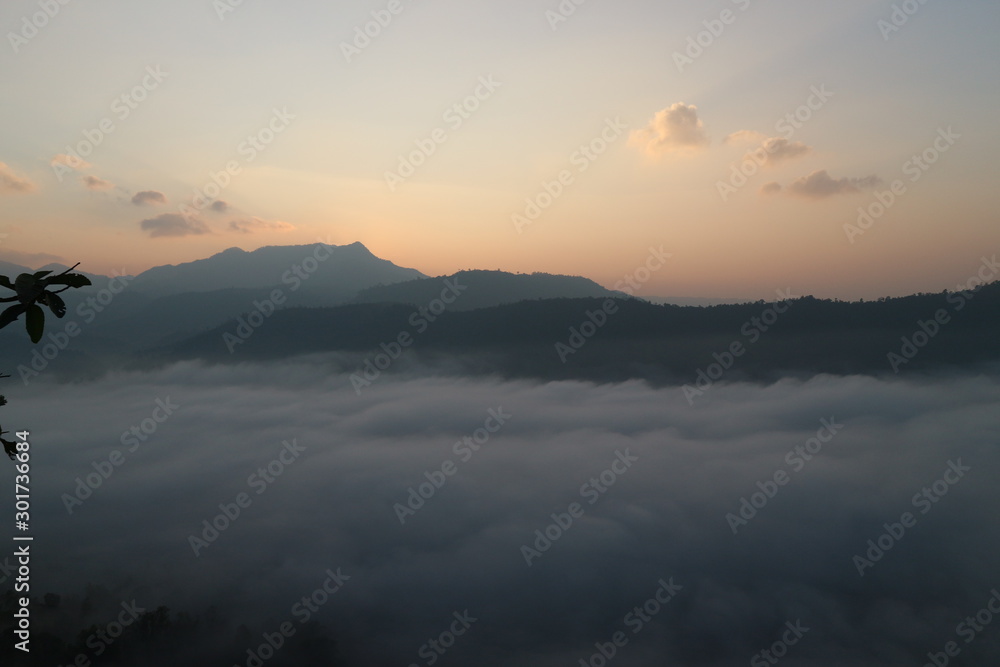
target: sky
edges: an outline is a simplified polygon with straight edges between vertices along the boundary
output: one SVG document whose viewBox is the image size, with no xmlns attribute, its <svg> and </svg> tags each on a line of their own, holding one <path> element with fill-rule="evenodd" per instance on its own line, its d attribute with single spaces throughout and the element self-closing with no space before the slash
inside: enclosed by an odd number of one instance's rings
<svg viewBox="0 0 1000 667">
<path fill-rule="evenodd" d="M 95 273 L 132 272 L 206 257 L 229 247 L 362 242 L 378 256 L 434 276 L 472 268 L 583 275 L 609 287 L 644 263 L 651 247 L 672 254 L 670 263 L 651 277 L 640 295 L 769 299 L 776 289 L 850 300 L 956 288 L 999 246 L 994 177 L 1000 134 L 996 128 L 999 5 L 991 0 L 940 2 L 849 0 L 836 3 L 769 3 L 758 0 L 573 2 L 508 0 L 362 2 L 191 0 L 160 3 L 9 0 L 0 7 L 0 103 L 6 128 L 0 137 L 0 259 L 35 267 L 56 260 Z"/>
<path fill-rule="evenodd" d="M 998 617 L 984 611 L 978 632 L 964 620 L 996 604 L 998 425 L 999 384 L 985 375 L 919 382 L 824 376 L 763 386 L 727 382 L 691 407 L 678 387 L 654 388 L 636 381 L 611 385 L 393 376 L 357 397 L 323 355 L 270 365 L 203 366 L 189 361 L 147 373 L 113 373 L 84 385 L 40 379 L 16 396 L 20 424 L 49 424 L 32 432 L 33 506 L 32 592 L 63 595 L 58 635 L 110 622 L 121 600 L 201 616 L 213 605 L 231 634 L 212 631 L 203 641 L 228 642 L 237 623 L 249 626 L 240 646 L 255 647 L 284 621 L 302 629 L 297 601 L 322 586 L 330 571 L 350 577 L 311 617 L 339 643 L 348 664 L 531 666 L 602 664 L 590 657 L 618 631 L 627 637 L 613 664 L 744 665 L 787 635 L 787 623 L 807 629 L 781 662 L 789 666 L 923 664 L 953 640 L 965 664 L 998 664 Z M 466 611 L 475 621 L 439 661 L 430 661 L 425 645 Z M 110 605 L 73 617 L 88 584 L 105 587 Z M 205 665 L 202 649 L 187 643 L 166 654 L 175 663 L 186 649 Z M 38 612 L 33 631 L 51 618 Z"/>
</svg>

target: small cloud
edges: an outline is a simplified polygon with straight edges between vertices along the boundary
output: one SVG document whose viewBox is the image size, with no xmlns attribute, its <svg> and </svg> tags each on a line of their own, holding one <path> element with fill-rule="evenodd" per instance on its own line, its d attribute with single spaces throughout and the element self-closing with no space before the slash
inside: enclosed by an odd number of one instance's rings
<svg viewBox="0 0 1000 667">
<path fill-rule="evenodd" d="M 149 232 L 150 238 L 167 237 L 181 237 L 191 235 L 200 235 L 210 233 L 206 224 L 195 218 L 187 218 L 178 214 L 162 214 L 154 218 L 144 220 L 139 223 L 142 230 Z"/>
<path fill-rule="evenodd" d="M 213 212 L 222 213 L 226 212 L 230 208 L 228 202 L 221 200 L 214 200 L 210 206 L 210 207 Z"/>
<path fill-rule="evenodd" d="M 774 182 L 770 182 L 763 185 L 760 189 L 760 193 L 764 195 L 769 195 L 776 194 L 782 191 L 782 187 L 780 183 Z"/>
<path fill-rule="evenodd" d="M 281 232 L 291 231 L 296 228 L 289 223 L 281 221 L 269 221 L 254 217 L 240 220 L 231 220 L 228 227 L 229 231 L 245 234 L 270 231 Z"/>
<path fill-rule="evenodd" d="M 17 175 L 7 164 L 0 162 L 0 194 L 22 194 L 32 192 L 36 190 L 36 185 L 27 179 Z"/>
<path fill-rule="evenodd" d="M 767 139 L 755 150 L 746 154 L 744 159 L 751 159 L 768 166 L 772 166 L 780 162 L 802 156 L 812 152 L 813 148 L 801 142 L 789 142 L 786 138 L 775 137 Z"/>
<path fill-rule="evenodd" d="M 632 133 L 629 143 L 639 146 L 649 155 L 658 156 L 671 152 L 684 151 L 688 152 L 705 148 L 710 142 L 705 134 L 703 123 L 698 117 L 697 107 L 679 102 L 656 113 L 647 126 Z"/>
<path fill-rule="evenodd" d="M 864 189 L 870 189 L 882 183 L 881 179 L 874 175 L 861 178 L 846 178 L 835 179 L 830 176 L 826 170 L 819 170 L 805 177 L 800 178 L 789 185 L 788 189 L 790 193 L 807 198 L 820 199 L 836 195 L 857 193 Z"/>
<path fill-rule="evenodd" d="M 57 154 L 52 159 L 50 163 L 53 166 L 59 165 L 73 169 L 79 170 L 92 168 L 92 165 L 81 158 L 65 154 Z"/>
<path fill-rule="evenodd" d="M 768 139 L 765 134 L 751 130 L 740 130 L 727 136 L 723 139 L 723 143 L 729 145 L 747 143 L 761 143 Z"/>
<path fill-rule="evenodd" d="M 166 204 L 167 200 L 166 196 L 162 193 L 158 191 L 141 191 L 134 195 L 131 200 L 132 204 L 139 206 L 147 204 L 153 205 Z"/>
<path fill-rule="evenodd" d="M 88 190 L 97 191 L 103 191 L 112 189 L 116 186 L 110 182 L 95 176 L 87 175 L 82 177 L 83 184 Z"/>
</svg>

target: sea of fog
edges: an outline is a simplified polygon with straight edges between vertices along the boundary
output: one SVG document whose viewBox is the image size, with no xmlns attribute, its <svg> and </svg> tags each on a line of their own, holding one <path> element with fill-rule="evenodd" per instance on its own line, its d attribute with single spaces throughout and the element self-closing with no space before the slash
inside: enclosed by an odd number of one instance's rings
<svg viewBox="0 0 1000 667">
<path fill-rule="evenodd" d="M 594 666 L 701 665 L 922 665 L 942 656 L 955 664 L 1000 664 L 1000 382 L 984 375 L 912 382 L 825 376 L 766 385 L 718 384 L 691 406 L 679 387 L 653 388 L 639 381 L 610 385 L 428 377 L 382 378 L 357 395 L 347 375 L 329 373 L 321 356 L 281 364 L 212 366 L 184 363 L 148 373 L 118 374 L 80 384 L 5 381 L 4 429 L 31 432 L 32 595 L 62 595 L 61 625 L 69 631 L 112 623 L 122 607 L 73 607 L 96 585 L 113 602 L 203 615 L 212 606 L 228 632 L 242 624 L 243 666 L 279 661 L 266 646 L 268 632 L 298 632 L 308 621 L 336 640 L 344 665 Z M 13 463 L 2 472 L 3 497 L 13 494 Z M 9 567 L 1 571 L 6 591 L 12 584 Z"/>
</svg>

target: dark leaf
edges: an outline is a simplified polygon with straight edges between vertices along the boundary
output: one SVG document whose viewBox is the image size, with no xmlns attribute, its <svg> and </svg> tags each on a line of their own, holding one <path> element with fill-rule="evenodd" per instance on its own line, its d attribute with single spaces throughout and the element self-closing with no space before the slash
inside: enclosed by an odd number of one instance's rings
<svg viewBox="0 0 1000 667">
<path fill-rule="evenodd" d="M 37 343 L 41 340 L 44 328 L 44 313 L 39 305 L 33 304 L 27 307 L 26 325 L 26 329 L 31 339 L 32 343 Z"/>
<path fill-rule="evenodd" d="M 0 329 L 15 321 L 27 308 L 22 304 L 17 304 L 9 307 L 0 314 Z"/>
<path fill-rule="evenodd" d="M 33 275 L 36 280 L 39 279 L 44 278 L 44 277 L 53 272 L 50 270 L 45 270 L 47 271 L 43 271 L 35 272 Z"/>
<path fill-rule="evenodd" d="M 47 305 L 57 318 L 62 318 L 66 313 L 66 306 L 64 301 L 56 294 L 51 292 L 45 291 L 40 300 L 43 304 Z"/>
<path fill-rule="evenodd" d="M 23 273 L 18 275 L 15 281 L 15 288 L 17 292 L 18 299 L 25 305 L 33 304 L 40 295 L 43 289 L 43 285 L 39 284 L 32 274 Z"/>
<path fill-rule="evenodd" d="M 13 284 L 8 277 L 4 276 L 0 276 L 0 285 L 9 289 L 15 289 Z"/>
<path fill-rule="evenodd" d="M 78 288 L 92 285 L 91 281 L 85 276 L 78 274 L 69 274 L 65 275 L 61 275 L 46 279 L 45 283 L 48 285 L 65 285 L 74 288 Z"/>
</svg>

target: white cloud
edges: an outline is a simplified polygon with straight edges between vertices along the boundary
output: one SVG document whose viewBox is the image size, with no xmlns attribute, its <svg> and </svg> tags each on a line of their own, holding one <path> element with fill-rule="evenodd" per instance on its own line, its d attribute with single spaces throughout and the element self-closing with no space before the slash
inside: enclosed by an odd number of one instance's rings
<svg viewBox="0 0 1000 667">
<path fill-rule="evenodd" d="M 632 133 L 630 143 L 641 148 L 649 155 L 657 156 L 678 151 L 685 152 L 703 149 L 708 146 L 709 140 L 705 134 L 703 122 L 699 119 L 697 107 L 679 102 L 656 113 L 646 127 Z"/>
</svg>

